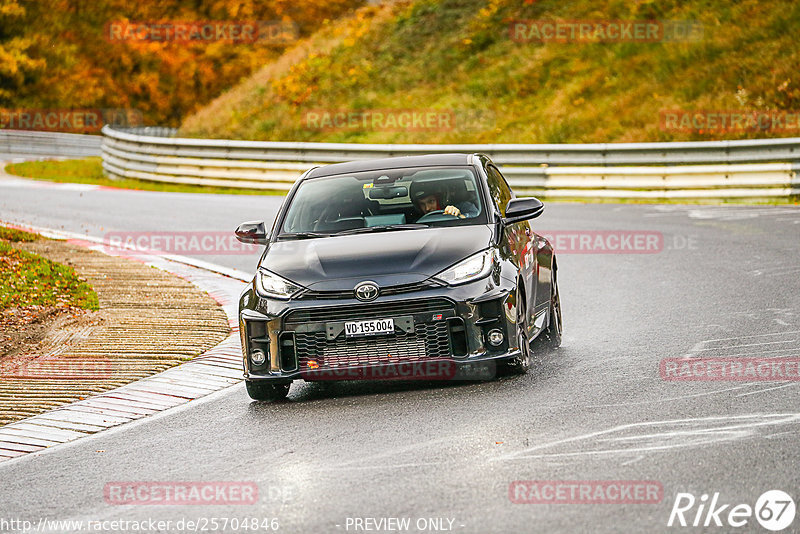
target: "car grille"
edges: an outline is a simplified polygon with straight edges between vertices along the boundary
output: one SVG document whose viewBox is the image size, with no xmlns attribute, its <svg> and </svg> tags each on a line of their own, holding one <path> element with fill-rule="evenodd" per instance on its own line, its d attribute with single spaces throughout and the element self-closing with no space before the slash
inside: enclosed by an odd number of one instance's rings
<svg viewBox="0 0 800 534">
<path fill-rule="evenodd" d="M 337 368 L 376 364 L 411 362 L 452 357 L 451 351 L 448 322 L 442 318 L 455 315 L 455 304 L 446 299 L 438 298 L 364 304 L 296 310 L 287 315 L 284 321 L 285 330 L 294 332 L 294 347 L 300 369 L 307 369 L 309 360 L 314 360 L 319 369 Z M 395 334 L 348 338 L 342 333 L 335 339 L 328 339 L 323 327 L 324 323 L 376 318 L 400 317 L 401 316 L 414 316 L 414 331 L 410 333 L 397 328 Z"/>
<path fill-rule="evenodd" d="M 315 360 L 321 370 L 366 365 L 411 362 L 434 359 L 447 358 L 451 356 L 448 338 L 448 329 L 446 320 L 437 322 L 416 324 L 414 334 L 400 333 L 390 336 L 384 336 L 353 338 L 347 339 L 342 336 L 337 340 L 327 341 L 325 332 L 297 333 L 295 337 L 296 349 L 301 369 L 307 369 L 309 360 Z"/>
<path fill-rule="evenodd" d="M 443 312 L 453 310 L 454 306 L 451 302 L 445 299 L 426 299 L 424 300 L 417 300 L 377 303 L 358 305 L 312 308 L 292 311 L 286 317 L 284 321 L 287 326 L 308 323 L 390 317 L 423 313 Z"/>
</svg>

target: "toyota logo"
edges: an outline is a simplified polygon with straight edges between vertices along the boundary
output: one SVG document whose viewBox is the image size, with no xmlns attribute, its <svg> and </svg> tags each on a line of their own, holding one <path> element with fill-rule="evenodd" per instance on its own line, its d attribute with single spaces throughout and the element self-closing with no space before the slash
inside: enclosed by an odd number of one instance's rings
<svg viewBox="0 0 800 534">
<path fill-rule="evenodd" d="M 375 299 L 379 296 L 380 292 L 378 287 L 375 283 L 371 282 L 362 282 L 356 286 L 354 292 L 357 299 L 361 301 L 371 301 Z"/>
</svg>

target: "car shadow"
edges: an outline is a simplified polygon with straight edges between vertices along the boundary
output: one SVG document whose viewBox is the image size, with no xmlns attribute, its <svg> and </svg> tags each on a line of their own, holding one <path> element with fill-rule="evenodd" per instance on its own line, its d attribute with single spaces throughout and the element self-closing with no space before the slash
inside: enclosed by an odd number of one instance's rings
<svg viewBox="0 0 800 534">
<path fill-rule="evenodd" d="M 303 405 L 307 403 L 321 402 L 333 400 L 380 395 L 392 395 L 412 392 L 435 391 L 444 391 L 452 389 L 471 389 L 483 386 L 492 389 L 511 386 L 518 387 L 534 387 L 538 383 L 564 371 L 564 358 L 569 350 L 561 349 L 535 354 L 533 366 L 526 375 L 516 375 L 500 369 L 491 378 L 482 380 L 412 380 L 394 379 L 386 380 L 310 381 L 299 380 L 294 382 L 287 398 L 271 402 L 251 401 L 249 408 L 255 413 L 270 405 Z"/>
<path fill-rule="evenodd" d="M 455 388 L 464 388 L 481 384 L 491 383 L 491 381 L 461 381 L 403 380 L 396 379 L 392 380 L 342 381 L 318 381 L 308 382 L 301 380 L 293 382 L 288 398 L 277 401 L 269 402 L 251 401 L 250 407 L 256 409 L 261 406 L 276 404 L 299 404 L 348 398 L 398 394 L 419 391 L 443 390 Z"/>
</svg>

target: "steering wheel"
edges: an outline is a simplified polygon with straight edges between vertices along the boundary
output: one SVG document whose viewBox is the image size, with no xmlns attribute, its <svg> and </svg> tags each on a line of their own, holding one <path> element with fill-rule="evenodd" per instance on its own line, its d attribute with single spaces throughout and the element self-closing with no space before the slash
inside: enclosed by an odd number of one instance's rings
<svg viewBox="0 0 800 534">
<path fill-rule="evenodd" d="M 434 210 L 423 215 L 416 221 L 419 223 L 427 221 L 442 220 L 448 220 L 447 218 L 457 219 L 459 217 L 452 215 L 444 213 L 444 210 Z"/>
</svg>

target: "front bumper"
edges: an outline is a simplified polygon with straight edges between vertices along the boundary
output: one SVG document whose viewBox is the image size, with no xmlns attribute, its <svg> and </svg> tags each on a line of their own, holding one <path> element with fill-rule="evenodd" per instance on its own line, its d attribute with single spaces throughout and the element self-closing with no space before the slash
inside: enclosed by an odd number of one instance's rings
<svg viewBox="0 0 800 534">
<path fill-rule="evenodd" d="M 243 352 L 244 377 L 249 380 L 290 381 L 296 379 L 317 380 L 442 379 L 486 379 L 494 377 L 495 362 L 517 356 L 515 284 L 497 276 L 491 276 L 474 282 L 454 287 L 429 287 L 408 293 L 384 295 L 367 304 L 353 298 L 276 300 L 257 295 L 251 284 L 241 297 L 239 318 Z M 346 339 L 342 326 L 346 320 L 394 318 L 395 334 Z M 503 334 L 503 342 L 493 347 L 488 341 L 488 333 L 499 329 Z M 262 351 L 265 357 L 264 365 L 255 365 L 250 357 L 254 351 Z"/>
</svg>

